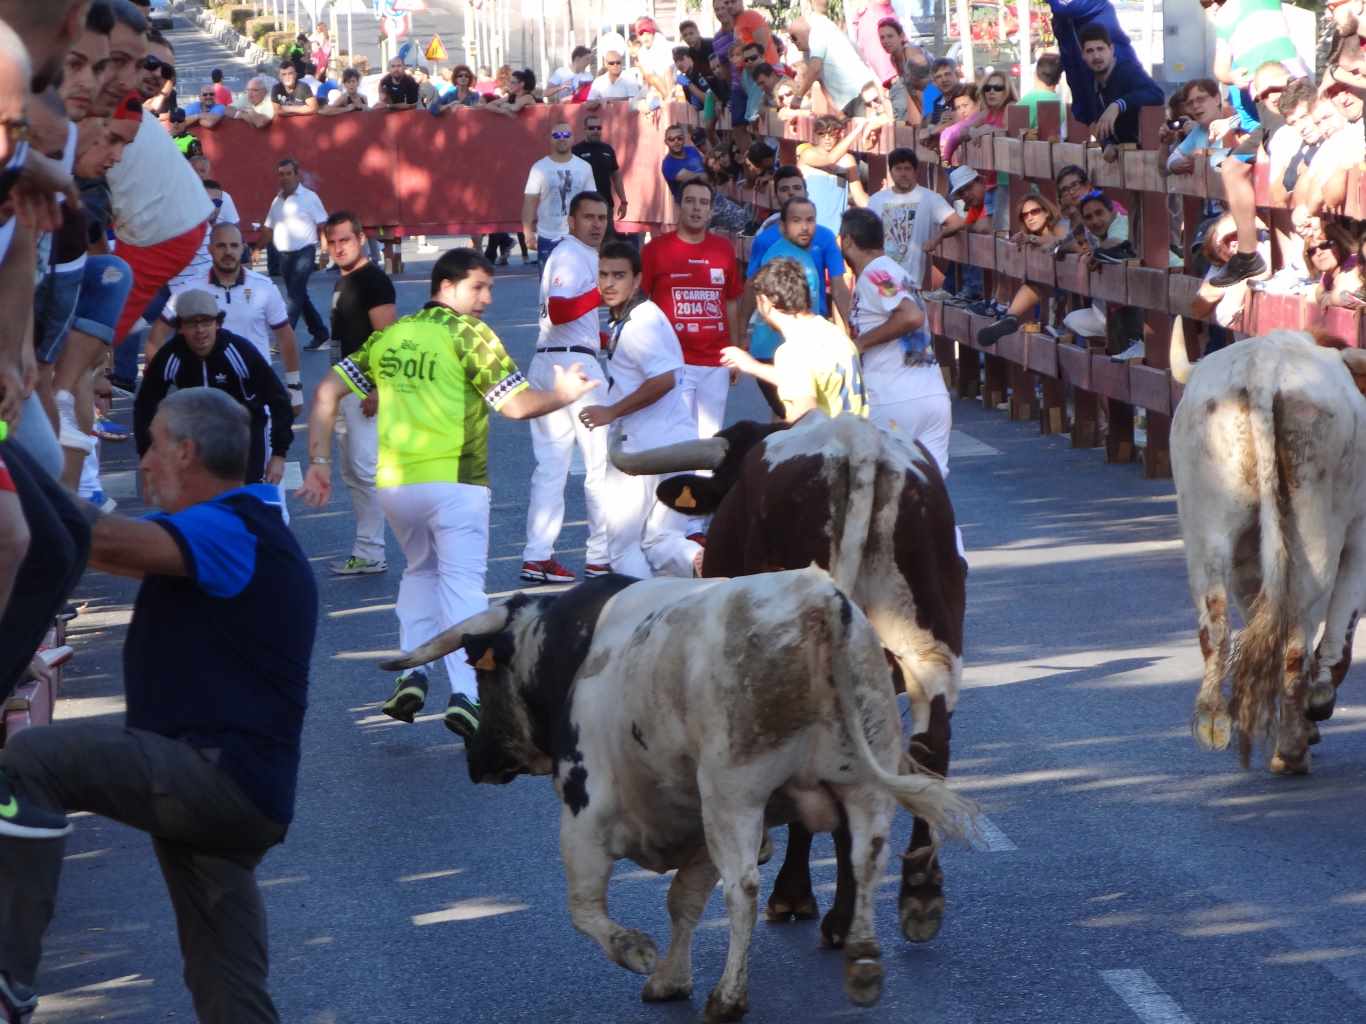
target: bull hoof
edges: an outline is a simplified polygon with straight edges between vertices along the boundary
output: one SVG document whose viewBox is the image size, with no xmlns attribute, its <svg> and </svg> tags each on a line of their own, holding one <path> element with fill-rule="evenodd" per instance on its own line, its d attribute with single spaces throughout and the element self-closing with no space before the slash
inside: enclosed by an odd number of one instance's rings
<svg viewBox="0 0 1366 1024">
<path fill-rule="evenodd" d="M 823 942 L 830 949 L 842 949 L 850 928 L 852 917 L 852 908 L 847 912 L 843 912 L 837 907 L 833 907 L 822 920 L 820 928 Z"/>
<path fill-rule="evenodd" d="M 1269 769 L 1273 774 L 1289 776 L 1298 775 L 1309 775 L 1311 766 L 1311 756 L 1307 749 L 1298 757 L 1282 755 L 1279 751 L 1274 754 L 1270 762 Z"/>
<path fill-rule="evenodd" d="M 801 921 L 814 920 L 819 917 L 819 909 L 814 895 L 808 895 L 794 904 L 775 894 L 768 903 L 766 910 L 766 919 L 771 923 L 785 923 L 791 921 Z"/>
<path fill-rule="evenodd" d="M 652 938 L 638 930 L 628 929 L 618 933 L 611 938 L 612 959 L 621 966 L 635 973 L 649 975 L 655 971 L 657 956 L 657 947 Z"/>
<path fill-rule="evenodd" d="M 883 983 L 883 968 L 879 960 L 868 958 L 860 958 L 846 962 L 844 987 L 847 996 L 856 1006 L 865 1007 L 874 1005 L 879 1001 Z"/>
<path fill-rule="evenodd" d="M 1231 743 L 1232 729 L 1231 719 L 1226 711 L 1220 710 L 1215 711 L 1197 710 L 1192 723 L 1192 732 L 1197 744 L 1204 749 L 1211 751 L 1226 751 Z"/>
<path fill-rule="evenodd" d="M 1336 689 L 1329 680 L 1320 680 L 1311 685 L 1308 692 L 1306 716 L 1312 722 L 1326 721 L 1331 718 L 1334 711 L 1336 698 Z"/>
<path fill-rule="evenodd" d="M 693 992 L 693 985 L 691 980 L 681 983 L 651 977 L 644 986 L 641 996 L 643 1002 L 661 1002 L 685 1000 L 689 999 Z"/>
<path fill-rule="evenodd" d="M 729 1022 L 741 1020 L 748 1010 L 748 1003 L 747 994 L 734 1001 L 729 1001 L 718 995 L 718 990 L 713 990 L 708 999 L 704 1012 L 704 1021 L 710 1024 L 717 1022 Z"/>
<path fill-rule="evenodd" d="M 944 915 L 945 903 L 942 896 L 923 897 L 919 896 L 908 896 L 901 901 L 899 910 L 902 935 L 910 942 L 927 942 L 936 937 L 941 928 Z"/>
<path fill-rule="evenodd" d="M 1310 746 L 1316 745 L 1321 742 L 1322 737 L 1320 731 L 1316 722 L 1310 721 L 1308 726 L 1307 743 Z"/>
</svg>

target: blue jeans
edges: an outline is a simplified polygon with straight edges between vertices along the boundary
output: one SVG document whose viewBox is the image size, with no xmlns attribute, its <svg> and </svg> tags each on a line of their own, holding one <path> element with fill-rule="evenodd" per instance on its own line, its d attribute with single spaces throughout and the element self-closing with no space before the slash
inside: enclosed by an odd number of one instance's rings
<svg viewBox="0 0 1366 1024">
<path fill-rule="evenodd" d="M 562 239 L 549 239 L 538 234 L 537 237 L 537 256 L 542 276 L 543 274 L 545 265 L 550 255 Z"/>
<path fill-rule="evenodd" d="M 316 266 L 316 245 L 310 245 L 301 249 L 289 252 L 280 252 L 278 256 L 281 276 L 285 284 L 287 310 L 291 327 L 296 327 L 301 314 L 305 321 L 313 342 L 325 341 L 330 335 L 329 329 L 309 298 L 308 282 Z"/>
</svg>

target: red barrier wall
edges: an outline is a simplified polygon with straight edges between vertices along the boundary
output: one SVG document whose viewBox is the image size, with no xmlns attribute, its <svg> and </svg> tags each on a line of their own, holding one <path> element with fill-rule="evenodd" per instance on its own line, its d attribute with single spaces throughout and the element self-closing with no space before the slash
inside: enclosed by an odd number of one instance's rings
<svg viewBox="0 0 1366 1024">
<path fill-rule="evenodd" d="M 548 152 L 550 127 L 568 117 L 577 141 L 582 135 L 583 107 L 536 106 L 514 119 L 478 109 L 459 109 L 435 118 L 425 111 L 377 112 L 329 117 L 280 118 L 263 130 L 235 120 L 198 132 L 216 178 L 232 194 L 245 224 L 263 219 L 277 190 L 276 162 L 287 155 L 299 160 L 306 185 L 318 192 L 328 210 L 351 209 L 369 226 L 399 226 L 409 233 L 454 233 L 519 230 L 523 189 L 530 166 Z M 670 219 L 668 193 L 661 175 L 664 120 L 610 105 L 602 111 L 604 140 L 615 146 L 629 202 L 630 226 L 656 226 Z"/>
</svg>

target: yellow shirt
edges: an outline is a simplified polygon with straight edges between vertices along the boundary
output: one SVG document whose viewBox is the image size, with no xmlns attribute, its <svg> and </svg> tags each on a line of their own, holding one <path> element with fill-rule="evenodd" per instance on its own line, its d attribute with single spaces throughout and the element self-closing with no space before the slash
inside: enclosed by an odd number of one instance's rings
<svg viewBox="0 0 1366 1024">
<path fill-rule="evenodd" d="M 774 367 L 778 377 L 778 394 L 789 420 L 793 419 L 793 403 L 800 403 L 802 410 L 814 397 L 815 407 L 832 417 L 847 413 L 866 418 L 868 411 L 859 353 L 854 344 L 842 330 L 825 318 L 812 315 L 800 319 L 797 326 L 784 333 L 783 342 L 775 352 Z"/>
</svg>

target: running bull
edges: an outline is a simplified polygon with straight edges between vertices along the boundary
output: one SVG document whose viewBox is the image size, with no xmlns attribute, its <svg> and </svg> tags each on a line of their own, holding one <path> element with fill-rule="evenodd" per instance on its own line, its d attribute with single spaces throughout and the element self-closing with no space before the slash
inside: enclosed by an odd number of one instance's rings
<svg viewBox="0 0 1366 1024">
<path fill-rule="evenodd" d="M 766 825 L 798 819 L 826 831 L 842 816 L 847 819 L 858 895 L 845 949 L 845 988 L 853 1002 L 869 1006 L 880 997 L 882 972 L 873 924 L 874 894 L 885 863 L 887 838 L 896 802 L 936 827 L 960 832 L 971 811 L 967 803 L 931 774 L 899 775 L 903 743 L 891 673 L 875 630 L 821 569 L 813 568 L 735 580 L 632 579 L 609 575 L 556 595 L 514 594 L 384 667 L 413 667 L 461 647 L 477 671 L 482 725 L 466 751 L 475 782 L 507 783 L 520 774 L 550 774 L 561 800 L 561 841 L 573 923 L 620 966 L 649 976 L 642 995 L 648 1001 L 688 998 L 692 991 L 691 937 L 719 875 L 723 880 L 731 935 L 725 970 L 706 1005 L 707 1020 L 736 1020 L 746 1011 L 748 948 L 757 911 L 759 850 Z M 614 861 L 624 857 L 657 872 L 678 869 L 667 897 L 673 936 L 662 960 L 650 938 L 609 919 L 605 894 Z"/>
<path fill-rule="evenodd" d="M 1300 775 L 1310 771 L 1310 745 L 1318 740 L 1316 723 L 1332 715 L 1336 692 L 1349 667 L 1353 635 L 1366 590 L 1366 400 L 1360 390 L 1366 374 L 1366 353 L 1318 345 L 1308 334 L 1282 331 L 1235 344 L 1202 359 L 1192 370 L 1181 338 L 1172 341 L 1172 373 L 1187 385 L 1171 426 L 1171 458 L 1191 590 L 1196 607 L 1204 669 L 1192 724 L 1197 742 L 1210 749 L 1226 749 L 1236 731 L 1244 765 L 1258 736 L 1274 735 L 1271 771 Z M 1234 644 L 1229 627 L 1230 593 L 1246 624 Z M 1231 674 L 1230 699 L 1225 698 L 1222 681 Z"/>
<path fill-rule="evenodd" d="M 961 681 L 966 565 L 959 553 L 954 513 L 940 472 L 928 451 L 858 418 L 809 412 L 791 426 L 739 422 L 712 438 L 629 454 L 614 445 L 609 457 L 624 473 L 680 473 L 661 482 L 658 499 L 685 515 L 712 515 L 701 572 L 707 577 L 734 577 L 819 564 L 870 619 L 910 700 L 913 720 L 912 751 L 925 767 L 942 776 L 949 772 L 950 722 Z M 901 867 L 899 914 L 903 934 L 911 941 L 928 941 L 938 933 L 944 914 L 943 877 L 927 822 L 917 819 Z M 769 920 L 806 919 L 818 915 L 808 866 L 812 835 L 799 821 L 790 828 L 786 855 L 767 907 Z M 820 926 L 826 942 L 838 947 L 847 933 L 855 899 L 846 833 L 835 830 L 838 873 L 836 900 Z M 710 477 L 685 472 L 712 468 Z"/>
</svg>

